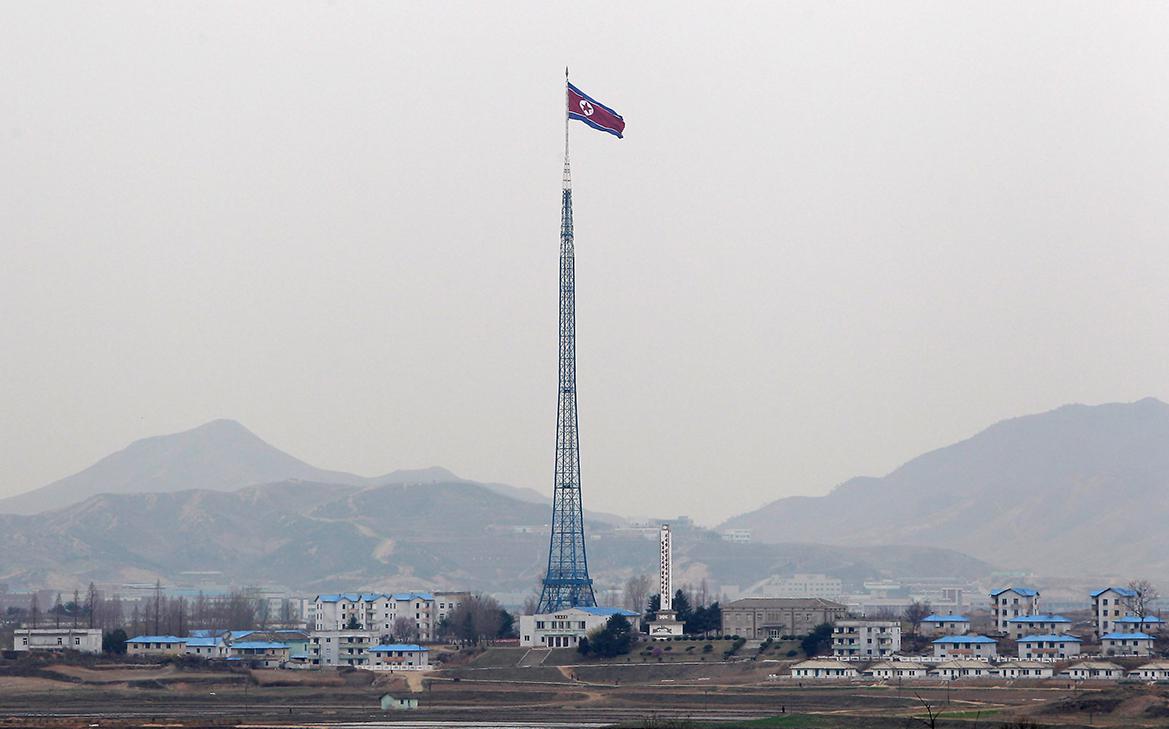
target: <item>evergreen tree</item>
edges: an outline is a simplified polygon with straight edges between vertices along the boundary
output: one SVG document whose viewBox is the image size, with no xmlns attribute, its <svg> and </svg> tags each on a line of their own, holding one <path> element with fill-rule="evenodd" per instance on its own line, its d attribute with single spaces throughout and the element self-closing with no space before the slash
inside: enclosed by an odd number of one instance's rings
<svg viewBox="0 0 1169 729">
<path fill-rule="evenodd" d="M 616 614 L 609 618 L 604 628 L 596 632 L 590 640 L 589 645 L 592 652 L 599 656 L 609 658 L 629 653 L 636 639 L 632 626 L 624 616 Z"/>
<path fill-rule="evenodd" d="M 693 613 L 689 598 L 682 589 L 678 589 L 674 595 L 672 607 L 676 614 L 676 618 L 679 622 L 686 623 L 692 619 Z"/>
</svg>

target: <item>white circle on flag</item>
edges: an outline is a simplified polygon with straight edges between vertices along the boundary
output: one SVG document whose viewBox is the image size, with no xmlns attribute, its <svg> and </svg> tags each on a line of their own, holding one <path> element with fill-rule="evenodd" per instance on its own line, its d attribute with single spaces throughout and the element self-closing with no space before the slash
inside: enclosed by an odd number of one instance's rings
<svg viewBox="0 0 1169 729">
<path fill-rule="evenodd" d="M 582 99 L 579 103 L 580 108 L 582 112 L 586 117 L 591 116 L 594 112 L 594 108 L 592 104 L 588 101 Z"/>
</svg>

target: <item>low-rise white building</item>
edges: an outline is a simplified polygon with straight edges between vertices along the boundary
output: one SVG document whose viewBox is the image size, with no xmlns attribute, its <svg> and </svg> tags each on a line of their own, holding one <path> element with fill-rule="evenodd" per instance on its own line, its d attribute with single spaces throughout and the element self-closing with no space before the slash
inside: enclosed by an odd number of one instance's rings
<svg viewBox="0 0 1169 729">
<path fill-rule="evenodd" d="M 61 651 L 70 650 L 86 653 L 100 653 L 102 649 L 102 632 L 98 629 L 70 628 L 19 628 L 13 631 L 13 650 L 19 652 L 48 651 Z"/>
<path fill-rule="evenodd" d="M 129 656 L 149 656 L 180 655 L 184 653 L 186 648 L 186 638 L 166 635 L 157 636 L 143 635 L 128 639 L 126 643 L 126 651 Z"/>
<path fill-rule="evenodd" d="M 1075 636 L 1064 634 L 1042 634 L 1021 637 L 1017 642 L 1018 654 L 1019 659 L 1051 659 L 1064 660 L 1074 658 L 1080 655 L 1081 649 L 1081 640 Z"/>
<path fill-rule="evenodd" d="M 1133 616 L 1122 617 L 1113 621 L 1113 632 L 1126 633 L 1138 633 L 1155 634 L 1159 633 L 1164 629 L 1165 621 L 1159 617 L 1153 616 L 1147 616 L 1143 618 L 1132 615 Z"/>
<path fill-rule="evenodd" d="M 1104 656 L 1147 656 L 1151 655 L 1154 642 L 1153 636 L 1143 633 L 1107 633 L 1101 637 L 1101 651 Z"/>
<path fill-rule="evenodd" d="M 837 657 L 889 657 L 901 651 L 901 627 L 899 621 L 857 620 L 840 620 L 833 626 L 832 639 L 833 655 Z"/>
<path fill-rule="evenodd" d="M 1117 632 L 1116 622 L 1120 619 L 1133 616 L 1130 606 L 1131 601 L 1137 597 L 1137 593 L 1126 587 L 1107 587 L 1091 592 L 1092 612 L 1096 626 L 1097 639 L 1108 633 Z"/>
<path fill-rule="evenodd" d="M 935 657 L 946 659 L 978 659 L 987 660 L 997 657 L 997 641 L 985 636 L 968 634 L 959 636 L 943 636 L 932 641 Z"/>
<path fill-rule="evenodd" d="M 621 615 L 633 623 L 640 617 L 638 613 L 623 608 L 607 607 L 573 607 L 552 613 L 520 616 L 520 645 L 528 647 L 553 648 L 574 647 L 590 632 L 604 627 L 611 616 Z"/>
<path fill-rule="evenodd" d="M 221 636 L 200 636 L 186 638 L 185 649 L 185 654 L 197 656 L 208 659 L 224 658 L 227 654 L 225 642 Z"/>
<path fill-rule="evenodd" d="M 1111 662 L 1099 661 L 1087 661 L 1070 666 L 1059 673 L 1061 677 L 1077 680 L 1116 680 L 1124 677 L 1124 669 L 1120 666 Z"/>
<path fill-rule="evenodd" d="M 966 659 L 957 659 L 940 663 L 933 669 L 932 674 L 945 679 L 952 680 L 964 678 L 986 678 L 998 675 L 997 669 L 993 665 L 986 661 Z"/>
<path fill-rule="evenodd" d="M 924 664 L 910 661 L 891 660 L 875 663 L 863 672 L 867 676 L 875 678 L 889 680 L 902 679 L 927 678 L 928 670 Z"/>
<path fill-rule="evenodd" d="M 1007 622 L 1009 636 L 1017 640 L 1025 635 L 1048 634 L 1062 634 L 1071 628 L 1072 621 L 1063 616 L 1047 614 L 1039 614 L 1010 618 Z"/>
<path fill-rule="evenodd" d="M 289 659 L 290 647 L 283 643 L 267 641 L 239 641 L 227 646 L 228 661 L 241 661 L 251 665 L 267 668 L 282 668 Z"/>
<path fill-rule="evenodd" d="M 390 671 L 420 671 L 429 669 L 429 649 L 416 644 L 386 644 L 373 647 L 369 651 L 371 659 L 368 667 L 373 670 Z"/>
<path fill-rule="evenodd" d="M 1035 589 L 1024 587 L 1006 587 L 990 592 L 992 618 L 994 623 L 994 628 L 997 632 L 1004 633 L 1009 632 L 1008 620 L 1022 616 L 1038 614 L 1040 593 Z"/>
<path fill-rule="evenodd" d="M 956 614 L 933 614 L 922 620 L 921 631 L 924 636 L 930 637 L 948 635 L 962 635 L 969 632 L 971 625 L 968 617 Z"/>
<path fill-rule="evenodd" d="M 1169 680 L 1169 661 L 1157 661 L 1145 664 L 1129 672 L 1128 677 L 1136 679 L 1155 681 L 1164 681 Z"/>
<path fill-rule="evenodd" d="M 856 668 L 843 662 L 831 659 L 824 659 L 810 659 L 793 665 L 790 669 L 790 675 L 794 678 L 822 679 L 843 678 L 856 678 L 858 674 Z"/>
<path fill-rule="evenodd" d="M 997 666 L 1000 677 L 1011 679 L 1027 679 L 1052 678 L 1054 674 L 1054 668 L 1053 664 L 1040 661 L 1018 660 L 1020 661 L 1008 661 Z"/>
</svg>

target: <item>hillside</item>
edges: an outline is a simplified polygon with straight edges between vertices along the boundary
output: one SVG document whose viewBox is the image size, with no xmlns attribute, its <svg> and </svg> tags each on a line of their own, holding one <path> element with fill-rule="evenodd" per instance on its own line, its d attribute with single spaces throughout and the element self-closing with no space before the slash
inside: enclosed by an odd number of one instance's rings
<svg viewBox="0 0 1169 729">
<path fill-rule="evenodd" d="M 921 455 L 882 478 L 862 477 L 846 481 L 825 496 L 784 498 L 727 521 L 721 528 L 751 528 L 756 539 L 773 542 L 812 541 L 841 545 L 908 544 L 951 548 L 997 564 L 1030 569 L 1048 575 L 1138 573 L 1142 576 L 1169 577 L 1169 533 L 1163 527 L 1169 520 L 1169 405 L 1152 398 L 1132 403 L 1091 406 L 1069 405 L 1049 412 L 1000 422 L 965 441 Z"/>
</svg>

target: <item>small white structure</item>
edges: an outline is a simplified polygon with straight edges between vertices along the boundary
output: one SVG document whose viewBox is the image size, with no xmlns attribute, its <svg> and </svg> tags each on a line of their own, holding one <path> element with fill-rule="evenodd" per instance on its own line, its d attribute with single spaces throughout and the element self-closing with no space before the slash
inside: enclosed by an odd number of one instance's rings
<svg viewBox="0 0 1169 729">
<path fill-rule="evenodd" d="M 637 613 L 622 608 L 606 607 L 575 607 L 552 613 L 520 616 L 520 645 L 526 647 L 552 648 L 575 647 L 592 630 L 603 628 L 612 615 L 621 615 L 633 622 L 639 617 Z"/>
<path fill-rule="evenodd" d="M 1006 633 L 1009 627 L 1007 621 L 1012 618 L 1039 613 L 1039 592 L 1035 589 L 1023 587 L 1007 587 L 990 592 L 992 618 L 994 622 L 994 627 L 997 632 Z"/>
<path fill-rule="evenodd" d="M 660 605 L 654 620 L 649 622 L 648 630 L 650 637 L 656 640 L 668 640 L 675 636 L 681 636 L 684 632 L 684 624 L 676 620 L 676 613 L 672 609 L 672 557 L 671 534 L 669 524 L 661 524 L 659 538 L 660 545 L 659 584 Z"/>
<path fill-rule="evenodd" d="M 986 678 L 999 675 L 997 669 L 987 661 L 964 659 L 943 662 L 937 665 L 931 673 L 936 676 L 950 680 L 965 678 Z"/>
<path fill-rule="evenodd" d="M 1131 601 L 1137 597 L 1137 592 L 1126 587 L 1105 587 L 1091 593 L 1092 605 L 1092 612 L 1096 625 L 1096 636 L 1099 638 L 1108 633 L 1117 632 L 1116 622 L 1120 619 L 1126 617 L 1131 617 L 1133 614 L 1130 608 Z"/>
<path fill-rule="evenodd" d="M 98 629 L 68 628 L 20 628 L 13 631 L 13 650 L 19 652 L 42 651 L 61 651 L 70 650 L 86 653 L 100 653 L 102 649 L 102 632 Z"/>
<path fill-rule="evenodd" d="M 793 665 L 790 670 L 790 674 L 794 678 L 828 679 L 833 678 L 854 678 L 858 676 L 856 668 L 843 662 L 831 659 L 811 659 Z"/>
<path fill-rule="evenodd" d="M 1104 656 L 1139 656 L 1146 657 L 1151 655 L 1154 642 L 1153 636 L 1143 633 L 1109 633 L 1101 636 L 1101 651 Z"/>
<path fill-rule="evenodd" d="M 418 708 L 418 699 L 411 697 L 395 697 L 389 694 L 384 694 L 380 700 L 380 706 L 383 711 L 413 710 Z"/>
<path fill-rule="evenodd" d="M 970 629 L 970 621 L 966 616 L 954 614 L 935 614 L 929 616 L 922 621 L 922 634 L 928 637 L 950 635 L 962 635 L 968 633 Z"/>
<path fill-rule="evenodd" d="M 1017 661 L 1008 661 L 997 666 L 1000 677 L 1011 679 L 1027 679 L 1052 678 L 1054 674 L 1053 664 L 1040 661 L 1021 660 Z"/>
<path fill-rule="evenodd" d="M 969 634 L 956 636 L 944 636 L 932 641 L 935 657 L 946 659 L 978 659 L 987 660 L 997 657 L 997 641 L 986 636 Z"/>
<path fill-rule="evenodd" d="M 1079 680 L 1116 680 L 1124 677 L 1124 669 L 1120 666 L 1111 662 L 1099 661 L 1089 661 L 1072 665 L 1060 672 L 1059 676 Z"/>
<path fill-rule="evenodd" d="M 833 655 L 837 657 L 889 657 L 901 651 L 901 627 L 899 621 L 856 620 L 841 620 L 834 625 L 832 635 L 832 645 Z"/>
<path fill-rule="evenodd" d="M 1081 640 L 1073 635 L 1044 634 L 1024 636 L 1018 640 L 1018 658 L 1023 659 L 1055 659 L 1062 660 L 1074 658 L 1081 654 Z"/>
<path fill-rule="evenodd" d="M 894 659 L 889 661 L 879 662 L 872 665 L 864 671 L 864 675 L 886 680 L 926 678 L 928 673 L 926 666 L 921 663 Z"/>
<path fill-rule="evenodd" d="M 1031 615 L 1012 618 L 1007 621 L 1009 636 L 1017 640 L 1026 635 L 1048 634 L 1061 634 L 1070 629 L 1073 622 L 1064 616 L 1045 614 Z"/>
<path fill-rule="evenodd" d="M 1143 665 L 1129 672 L 1128 677 L 1136 679 L 1155 681 L 1164 681 L 1169 680 L 1169 661 L 1155 661 Z"/>
<path fill-rule="evenodd" d="M 1159 617 L 1153 616 L 1148 616 L 1141 618 L 1134 615 L 1119 618 L 1113 621 L 1114 628 L 1113 632 L 1128 633 L 1139 633 L 1153 634 L 1160 633 L 1163 629 L 1166 622 Z"/>
<path fill-rule="evenodd" d="M 368 668 L 373 670 L 390 671 L 415 671 L 428 670 L 430 666 L 428 656 L 429 648 L 414 644 L 387 644 L 375 646 L 369 650 L 371 660 Z"/>
<path fill-rule="evenodd" d="M 128 655 L 137 656 L 181 655 L 185 652 L 186 638 L 164 635 L 158 636 L 142 635 L 129 639 L 126 643 L 126 651 Z"/>
</svg>

